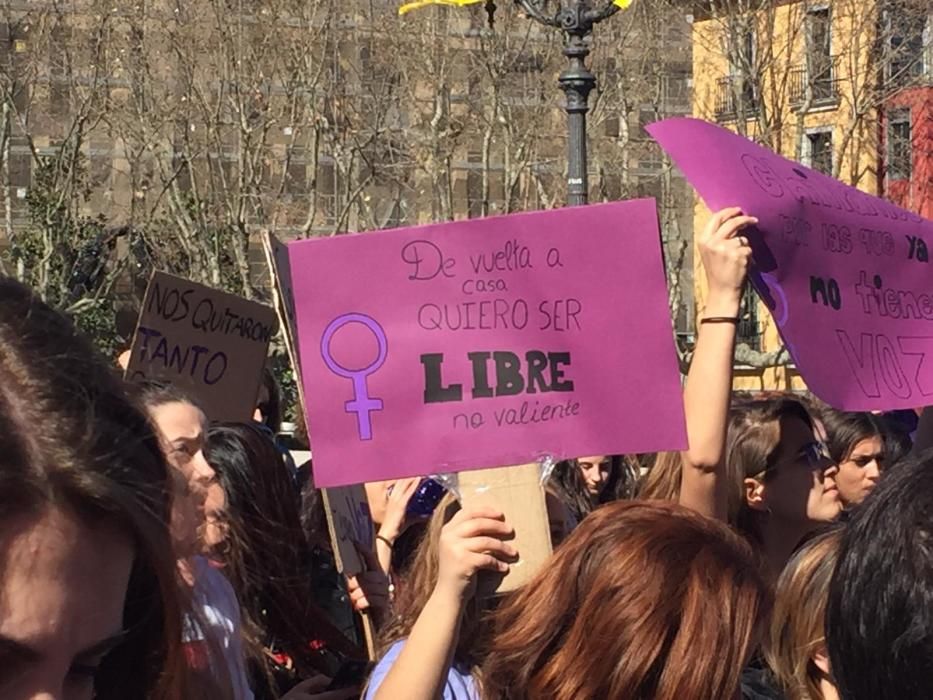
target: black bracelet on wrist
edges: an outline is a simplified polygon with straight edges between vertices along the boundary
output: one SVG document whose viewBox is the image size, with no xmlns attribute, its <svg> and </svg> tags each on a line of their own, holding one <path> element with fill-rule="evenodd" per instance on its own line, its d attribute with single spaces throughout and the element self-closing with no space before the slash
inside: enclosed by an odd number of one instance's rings
<svg viewBox="0 0 933 700">
<path fill-rule="evenodd" d="M 376 538 L 379 541 L 381 541 L 387 545 L 390 549 L 390 550 L 394 548 L 394 543 L 387 538 L 381 535 L 377 535 Z"/>
<path fill-rule="evenodd" d="M 741 320 L 737 317 L 707 317 L 700 320 L 700 325 L 707 324 L 733 324 L 737 325 Z"/>
</svg>

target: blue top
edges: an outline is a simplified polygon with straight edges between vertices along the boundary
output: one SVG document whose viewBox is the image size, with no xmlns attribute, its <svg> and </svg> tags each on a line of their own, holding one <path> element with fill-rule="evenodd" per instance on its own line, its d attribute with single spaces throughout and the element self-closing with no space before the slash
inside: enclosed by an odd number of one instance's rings
<svg viewBox="0 0 933 700">
<path fill-rule="evenodd" d="M 443 700 L 481 700 L 474 680 L 470 673 L 451 666 L 448 672 L 442 695 Z M 398 641 L 393 644 L 378 663 L 372 673 L 365 695 L 365 700 L 373 700 L 378 689 L 402 650 L 405 641 Z"/>
</svg>

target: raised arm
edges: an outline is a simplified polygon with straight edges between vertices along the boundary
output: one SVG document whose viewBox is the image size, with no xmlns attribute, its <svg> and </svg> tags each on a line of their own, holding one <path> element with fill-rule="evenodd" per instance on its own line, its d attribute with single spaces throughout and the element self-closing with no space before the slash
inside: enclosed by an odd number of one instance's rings
<svg viewBox="0 0 933 700">
<path fill-rule="evenodd" d="M 739 311 L 751 252 L 748 242 L 741 234 L 743 228 L 757 223 L 757 219 L 743 215 L 739 208 L 728 208 L 714 214 L 703 231 L 698 247 L 708 282 L 708 292 L 703 318 L 699 323 L 698 339 L 686 382 L 684 397 L 689 448 L 684 454 L 680 499 L 681 504 L 705 515 L 723 520 L 727 520 L 728 486 L 724 477 L 725 446 L 733 378 L 733 361 Z"/>
<path fill-rule="evenodd" d="M 443 529 L 440 540 L 438 581 L 396 660 L 374 695 L 375 700 L 435 700 L 441 696 L 455 652 L 464 605 L 474 594 L 476 573 L 482 569 L 506 573 L 509 567 L 506 562 L 513 559 L 518 553 L 502 539 L 512 536 L 512 529 L 505 522 L 503 516 L 491 507 L 464 509 L 457 513 Z"/>
</svg>

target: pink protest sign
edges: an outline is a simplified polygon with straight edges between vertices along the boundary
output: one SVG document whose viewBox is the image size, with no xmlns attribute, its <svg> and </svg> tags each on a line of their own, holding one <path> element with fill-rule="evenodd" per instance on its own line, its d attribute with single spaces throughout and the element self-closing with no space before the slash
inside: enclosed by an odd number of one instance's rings
<svg viewBox="0 0 933 700">
<path fill-rule="evenodd" d="M 296 242 L 288 245 L 302 370 L 317 485 L 326 486 L 531 462 L 547 454 L 556 457 L 679 449 L 685 446 L 682 400 L 654 203 L 639 201 L 434 225 L 384 232 Z"/>
<path fill-rule="evenodd" d="M 749 235 L 756 267 L 752 280 L 775 319 L 784 340 L 809 387 L 822 399 L 839 409 L 858 410 L 911 408 L 929 403 L 933 392 L 933 269 L 929 261 L 929 247 L 933 241 L 933 222 L 784 158 L 720 127 L 694 119 L 671 119 L 650 126 L 648 130 L 665 149 L 712 210 L 735 205 L 759 219 L 758 230 Z"/>
</svg>

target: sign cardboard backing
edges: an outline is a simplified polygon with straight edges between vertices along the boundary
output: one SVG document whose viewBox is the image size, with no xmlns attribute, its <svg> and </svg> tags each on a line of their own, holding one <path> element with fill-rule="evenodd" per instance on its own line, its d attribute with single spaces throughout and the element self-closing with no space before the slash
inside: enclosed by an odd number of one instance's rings
<svg viewBox="0 0 933 700">
<path fill-rule="evenodd" d="M 277 319 L 273 308 L 165 273 L 155 272 L 150 280 L 135 333 L 125 376 L 129 381 L 154 380 L 167 381 L 190 393 L 201 405 L 210 420 L 247 421 L 252 420 L 270 340 L 277 328 Z"/>
<path fill-rule="evenodd" d="M 510 543 L 519 551 L 519 560 L 510 566 L 510 572 L 505 576 L 492 572 L 482 572 L 478 580 L 478 595 L 488 595 L 512 591 L 529 582 L 551 555 L 551 546 L 544 490 L 540 482 L 540 467 L 536 464 L 479 470 L 459 473 L 457 480 L 462 506 L 491 506 L 502 512 L 510 525 L 515 529 L 515 539 Z"/>
</svg>

